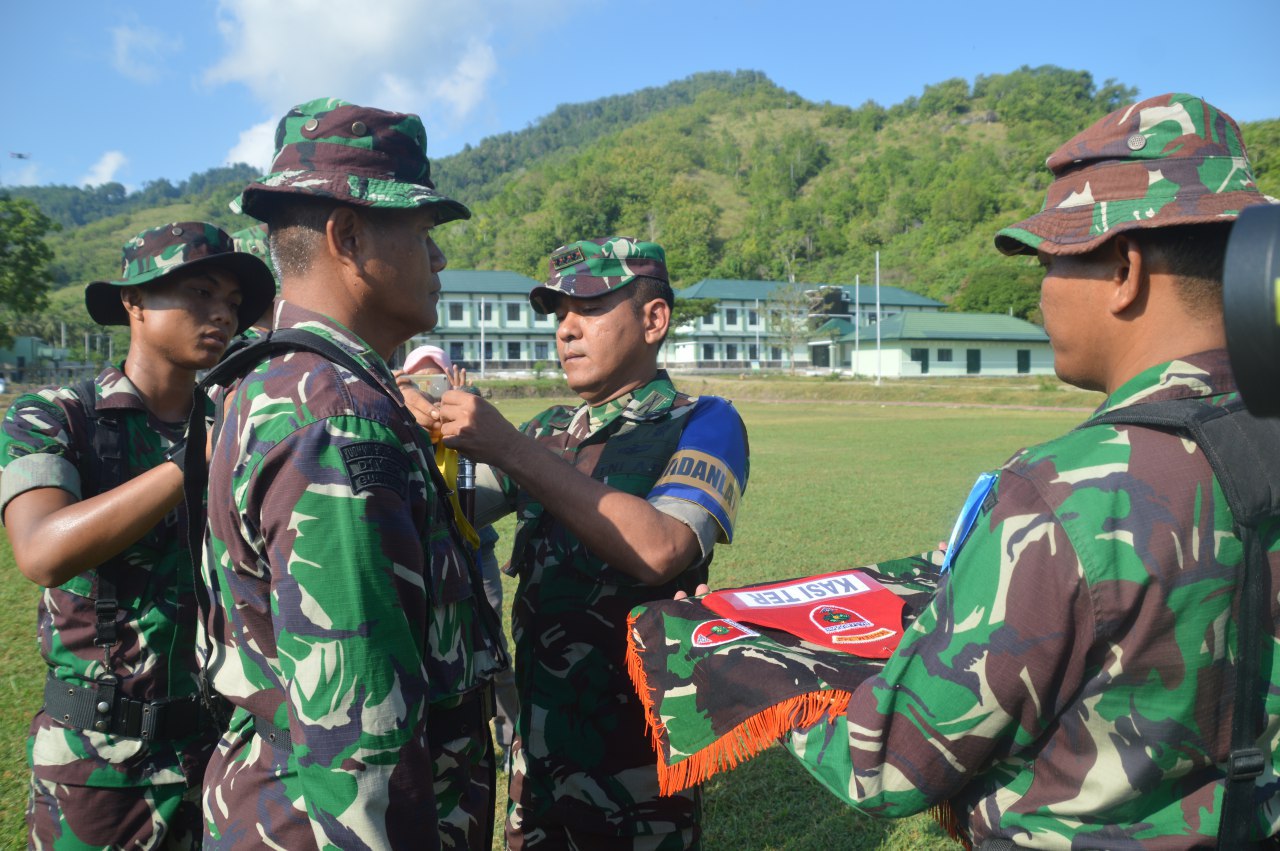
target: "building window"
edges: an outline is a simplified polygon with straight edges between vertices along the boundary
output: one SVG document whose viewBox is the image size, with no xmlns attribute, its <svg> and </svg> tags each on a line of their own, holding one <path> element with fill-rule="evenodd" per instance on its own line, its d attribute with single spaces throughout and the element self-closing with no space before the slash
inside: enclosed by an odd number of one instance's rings
<svg viewBox="0 0 1280 851">
<path fill-rule="evenodd" d="M 952 362 L 953 358 L 953 350 L 948 348 L 944 349 L 939 348 L 937 352 L 937 358 L 938 362 Z"/>
<path fill-rule="evenodd" d="M 518 303 L 508 303 L 506 306 L 506 318 L 508 322 L 518 322 L 521 318 L 521 307 L 523 306 Z"/>
<path fill-rule="evenodd" d="M 509 341 L 506 345 L 506 358 L 509 360 L 519 360 L 521 356 L 520 353 L 521 346 L 519 342 L 513 342 Z"/>
<path fill-rule="evenodd" d="M 757 344 L 748 344 L 748 360 L 755 361 L 759 359 L 759 348 Z"/>
<path fill-rule="evenodd" d="M 715 316 L 714 311 L 702 317 L 702 325 L 707 326 L 713 326 L 715 323 Z"/>
<path fill-rule="evenodd" d="M 449 304 L 448 317 L 450 322 L 461 322 L 463 319 L 463 304 L 459 302 L 452 302 Z"/>
<path fill-rule="evenodd" d="M 714 344 L 704 343 L 702 346 L 702 361 L 711 361 L 715 360 L 715 349 Z"/>
<path fill-rule="evenodd" d="M 782 361 L 782 351 L 780 347 L 775 346 L 770 348 L 770 359 L 774 361 Z"/>
<path fill-rule="evenodd" d="M 487 322 L 492 321 L 492 303 L 484 301 L 482 309 L 482 321 Z"/>
<path fill-rule="evenodd" d="M 1030 371 L 1031 351 L 1023 349 L 1016 350 L 1017 370 L 1017 374 L 1028 374 Z"/>
<path fill-rule="evenodd" d="M 725 308 L 725 322 L 727 326 L 736 326 L 738 323 L 738 310 L 735 308 Z"/>
<path fill-rule="evenodd" d="M 549 344 L 546 342 L 534 342 L 534 349 L 535 359 L 540 361 L 548 359 L 549 349 Z"/>
<path fill-rule="evenodd" d="M 928 374 L 929 370 L 928 348 L 910 348 L 910 359 L 920 365 L 920 370 L 921 374 Z"/>
<path fill-rule="evenodd" d="M 738 346 L 731 343 L 726 345 L 725 350 L 725 360 L 738 360 Z"/>
<path fill-rule="evenodd" d="M 748 310 L 748 323 L 749 327 L 755 327 L 759 325 L 759 316 L 757 311 L 753 309 L 754 310 Z"/>
<path fill-rule="evenodd" d="M 485 341 L 483 348 L 483 356 L 486 361 L 492 360 L 493 356 L 493 343 L 490 341 Z"/>
<path fill-rule="evenodd" d="M 454 341 L 449 343 L 449 356 L 452 361 L 459 362 L 463 360 L 464 356 L 464 343 L 459 341 Z"/>
<path fill-rule="evenodd" d="M 981 371 L 981 349 L 966 349 L 966 374 L 979 374 Z"/>
</svg>

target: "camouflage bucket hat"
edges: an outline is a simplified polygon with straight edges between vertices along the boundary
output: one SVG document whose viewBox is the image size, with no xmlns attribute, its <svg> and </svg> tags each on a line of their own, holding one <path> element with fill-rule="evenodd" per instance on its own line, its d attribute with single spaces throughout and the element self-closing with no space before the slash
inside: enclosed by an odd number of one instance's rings
<svg viewBox="0 0 1280 851">
<path fill-rule="evenodd" d="M 535 312 L 546 314 L 554 311 L 554 295 L 563 294 L 578 298 L 596 298 L 626 286 L 638 276 L 646 276 L 668 281 L 664 250 L 658 243 L 637 241 L 626 237 L 614 237 L 605 239 L 576 241 L 557 249 L 550 257 L 548 282 L 532 290 L 528 297 Z"/>
<path fill-rule="evenodd" d="M 176 272 L 202 268 L 221 268 L 235 276 L 241 288 L 242 301 L 239 308 L 237 333 L 243 331 L 267 309 L 276 294 L 274 280 L 266 263 L 251 254 L 235 251 L 233 238 L 215 225 L 203 222 L 176 222 L 144 231 L 126 243 L 122 250 L 121 280 L 93 281 L 85 287 L 85 304 L 91 318 L 100 325 L 128 325 L 128 317 L 119 294 L 119 288 L 144 285 Z"/>
<path fill-rule="evenodd" d="M 1230 221 L 1246 206 L 1267 202 L 1257 189 L 1238 126 L 1229 116 L 1199 98 L 1185 94 L 1165 94 L 1113 112 L 1059 148 L 1046 162 L 1054 177 L 1040 213 L 998 232 L 994 245 L 1005 254 L 1084 254 L 1118 233 L 1134 229 Z"/>
<path fill-rule="evenodd" d="M 285 196 L 311 196 L 363 207 L 397 209 L 436 208 L 438 224 L 472 215 L 464 205 L 437 192 L 431 180 L 425 128 L 418 116 L 362 107 L 335 99 L 318 99 L 292 108 L 278 123 L 275 138 L 275 154 L 270 173 L 250 183 L 230 208 L 263 221 L 272 199 Z"/>
<path fill-rule="evenodd" d="M 267 224 L 259 224 L 231 233 L 235 251 L 248 253 L 262 260 L 275 277 L 275 272 L 269 249 Z"/>
</svg>

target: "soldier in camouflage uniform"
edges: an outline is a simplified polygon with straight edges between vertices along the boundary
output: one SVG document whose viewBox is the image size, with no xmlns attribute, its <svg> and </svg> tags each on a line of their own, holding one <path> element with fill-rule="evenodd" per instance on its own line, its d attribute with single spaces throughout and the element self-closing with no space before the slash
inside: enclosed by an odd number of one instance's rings
<svg viewBox="0 0 1280 851">
<path fill-rule="evenodd" d="M 45 589 L 38 608 L 38 643 L 48 667 L 44 705 L 31 724 L 28 751 L 32 774 L 28 837 L 31 848 L 178 848 L 199 846 L 199 781 L 218 733 L 196 699 L 194 571 L 186 547 L 181 465 L 184 430 L 197 371 L 215 365 L 231 337 L 269 304 L 273 289 L 268 271 L 258 259 L 233 252 L 231 237 L 211 224 L 180 222 L 145 231 L 124 246 L 122 280 L 92 282 L 85 291 L 89 315 L 100 324 L 130 326 L 130 347 L 122 364 L 105 368 L 93 381 L 21 395 L 7 412 L 0 435 L 0 506 L 19 570 Z"/>
<path fill-rule="evenodd" d="M 512 615 L 519 700 L 506 832 L 511 849 L 680 849 L 700 846 L 699 800 L 695 791 L 664 798 L 658 795 L 655 754 L 645 730 L 643 709 L 629 683 L 624 662 L 627 613 L 634 606 L 705 582 L 714 544 L 731 540 L 736 507 L 747 479 L 747 433 L 736 411 L 722 399 L 681 395 L 657 364 L 657 353 L 668 329 L 672 300 L 663 251 L 658 244 L 615 238 L 571 243 L 550 256 L 550 281 L 529 294 L 533 309 L 558 317 L 557 346 L 569 385 L 584 401 L 579 407 L 553 406 L 522 427 L 523 438 L 481 399 L 457 391 L 446 394 L 441 408 L 445 443 L 488 465 L 477 476 L 477 523 L 482 525 L 513 509 L 519 517 L 510 571 L 519 578 Z"/>
<path fill-rule="evenodd" d="M 280 121 L 272 173 L 248 185 L 236 205 L 267 224 L 281 287 L 268 330 L 303 329 L 350 353 L 358 372 L 307 351 L 272 356 L 229 389 L 209 468 L 209 514 L 204 573 L 214 604 L 208 620 L 207 666 L 215 687 L 235 708 L 205 777 L 204 810 L 207 848 L 488 848 L 493 821 L 493 753 L 487 725 L 487 682 L 501 664 L 494 619 L 483 599 L 476 570 L 456 526 L 425 434 L 406 410 L 386 361 L 401 343 L 436 324 L 443 255 L 431 237 L 434 227 L 470 215 L 465 206 L 435 192 L 420 118 L 324 99 L 296 106 Z"/>
<path fill-rule="evenodd" d="M 1230 738 L 1238 625 L 1232 605 L 1244 555 L 1223 490 L 1198 446 L 1172 433 L 1142 427 L 1087 423 L 1067 435 L 1016 454 L 1005 464 L 948 576 L 880 675 L 857 688 L 845 717 L 791 734 L 788 746 L 834 792 L 870 814 L 901 817 L 947 801 L 961 835 L 986 848 L 1182 849 L 1216 847 Z M 995 245 L 1006 254 L 1037 255 L 1045 271 L 1041 302 L 1059 376 L 1078 386 L 1109 394 L 1096 415 L 1164 400 L 1201 399 L 1218 406 L 1237 394 L 1224 347 L 1220 280 L 1230 223 L 1243 206 L 1261 203 L 1237 126 L 1228 116 L 1194 96 L 1164 95 L 1115 111 L 1064 145 L 1047 160 L 1054 177 L 1041 212 L 998 233 Z M 1252 838 L 1260 841 L 1280 828 L 1277 757 L 1280 734 L 1280 653 L 1262 657 L 1269 688 Z M 1262 526 L 1272 587 L 1280 587 L 1280 522 Z M 1280 623 L 1280 607 L 1272 594 L 1267 624 Z"/>
</svg>

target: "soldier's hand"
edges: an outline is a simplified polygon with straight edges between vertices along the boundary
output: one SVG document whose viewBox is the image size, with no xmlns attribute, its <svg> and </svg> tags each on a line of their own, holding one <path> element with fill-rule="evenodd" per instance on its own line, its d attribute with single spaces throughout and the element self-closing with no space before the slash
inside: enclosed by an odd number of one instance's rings
<svg viewBox="0 0 1280 851">
<path fill-rule="evenodd" d="M 524 442 L 521 433 L 506 420 L 498 410 L 480 396 L 461 390 L 450 390 L 444 394 L 437 412 L 442 423 L 441 432 L 445 445 L 476 461 L 502 467 L 501 462 L 508 452 Z"/>
<path fill-rule="evenodd" d="M 418 425 L 427 430 L 433 443 L 439 442 L 441 438 L 440 431 L 440 419 L 436 410 L 436 406 L 431 399 L 421 392 L 411 378 L 403 373 L 396 372 L 396 381 L 405 400 L 406 406 L 413 416 Z"/>
<path fill-rule="evenodd" d="M 696 587 L 694 594 L 695 597 L 701 597 L 710 593 L 709 585 L 702 583 Z M 678 590 L 673 597 L 674 600 L 679 600 L 688 598 L 689 596 L 684 590 Z"/>
</svg>

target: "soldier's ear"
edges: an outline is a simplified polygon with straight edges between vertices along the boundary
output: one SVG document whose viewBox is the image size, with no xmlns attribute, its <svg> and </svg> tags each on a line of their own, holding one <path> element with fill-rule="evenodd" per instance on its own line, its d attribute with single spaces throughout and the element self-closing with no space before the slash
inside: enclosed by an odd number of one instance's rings
<svg viewBox="0 0 1280 851">
<path fill-rule="evenodd" d="M 651 300 L 643 305 L 641 315 L 646 342 L 652 344 L 661 343 L 667 334 L 670 325 L 671 309 L 664 298 L 656 298 Z"/>
<path fill-rule="evenodd" d="M 1119 234 L 1109 244 L 1111 250 L 1109 257 L 1114 269 L 1111 278 L 1112 288 L 1108 308 L 1113 315 L 1118 315 L 1136 307 L 1144 306 L 1148 293 L 1147 267 L 1140 242 L 1130 238 L 1124 234 Z"/>
<path fill-rule="evenodd" d="M 133 320 L 142 321 L 143 315 L 143 299 L 140 287 L 136 286 L 121 287 L 119 295 L 127 317 Z"/>
<path fill-rule="evenodd" d="M 365 238 L 362 219 L 354 209 L 345 205 L 336 205 L 331 211 L 326 223 L 325 236 L 325 243 L 328 255 L 338 264 L 357 270 L 360 265 L 359 257 Z"/>
</svg>

